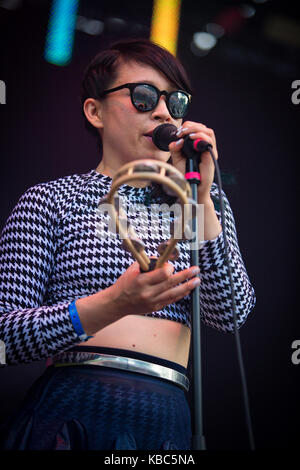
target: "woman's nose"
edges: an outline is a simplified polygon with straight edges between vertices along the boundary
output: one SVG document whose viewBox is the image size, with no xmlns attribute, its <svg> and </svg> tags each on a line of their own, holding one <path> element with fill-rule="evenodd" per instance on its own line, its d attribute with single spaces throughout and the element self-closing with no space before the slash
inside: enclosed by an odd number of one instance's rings
<svg viewBox="0 0 300 470">
<path fill-rule="evenodd" d="M 152 112 L 152 117 L 156 119 L 158 119 L 171 120 L 171 116 L 167 107 L 166 100 L 167 99 L 163 96 L 161 96 L 157 104 L 157 105 Z"/>
</svg>

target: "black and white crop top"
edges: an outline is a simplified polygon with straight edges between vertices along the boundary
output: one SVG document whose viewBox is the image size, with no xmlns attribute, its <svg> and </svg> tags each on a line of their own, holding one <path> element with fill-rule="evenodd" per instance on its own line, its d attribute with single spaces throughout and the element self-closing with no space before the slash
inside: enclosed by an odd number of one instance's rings
<svg viewBox="0 0 300 470">
<path fill-rule="evenodd" d="M 22 195 L 3 228 L 0 241 L 0 339 L 5 342 L 7 364 L 32 362 L 53 356 L 76 345 L 79 341 L 70 318 L 68 307 L 73 300 L 93 294 L 112 285 L 134 260 L 131 254 L 125 251 L 118 236 L 106 229 L 108 215 L 99 210 L 99 202 L 109 191 L 112 179 L 100 174 L 93 169 L 87 173 L 67 176 L 31 187 Z M 230 286 L 224 259 L 224 241 L 222 232 L 216 239 L 203 242 L 199 250 L 201 316 L 205 324 L 225 332 L 234 331 L 231 309 Z M 137 215 L 131 208 L 136 204 L 149 210 L 156 201 L 159 205 L 161 200 L 152 197 L 153 187 L 138 188 L 124 185 L 118 190 L 122 201 L 127 201 L 129 209 L 127 216 L 144 245 L 148 256 L 158 256 L 157 247 L 161 241 L 169 239 L 169 235 L 163 221 L 167 218 L 160 216 L 150 224 L 146 214 Z M 234 220 L 228 200 L 224 194 L 229 254 L 235 287 L 238 325 L 242 326 L 255 303 L 255 295 L 244 266 L 238 245 Z M 175 303 L 148 315 L 181 323 L 190 327 L 191 323 L 190 312 L 191 294 Z M 190 266 L 190 255 L 187 242 L 179 242 L 180 254 L 178 260 L 173 262 L 176 272 Z M 214 200 L 218 199 L 217 186 L 213 184 L 211 194 Z M 217 216 L 221 217 L 216 204 Z"/>
</svg>

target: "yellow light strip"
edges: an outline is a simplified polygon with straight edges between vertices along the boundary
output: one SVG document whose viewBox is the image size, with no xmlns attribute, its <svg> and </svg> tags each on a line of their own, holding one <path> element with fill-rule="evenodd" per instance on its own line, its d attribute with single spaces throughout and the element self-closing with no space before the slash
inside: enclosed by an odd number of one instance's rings
<svg viewBox="0 0 300 470">
<path fill-rule="evenodd" d="M 179 29 L 181 0 L 154 0 L 153 5 L 153 9 L 151 27 L 150 40 L 169 50 L 172 54 L 176 56 L 178 33 Z"/>
</svg>

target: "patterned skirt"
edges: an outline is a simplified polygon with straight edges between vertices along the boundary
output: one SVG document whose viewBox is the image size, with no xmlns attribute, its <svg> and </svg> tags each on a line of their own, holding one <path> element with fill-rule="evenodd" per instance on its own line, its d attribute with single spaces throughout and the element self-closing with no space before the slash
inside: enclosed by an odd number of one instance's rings
<svg viewBox="0 0 300 470">
<path fill-rule="evenodd" d="M 185 392 L 177 385 L 158 378 L 131 372 L 89 365 L 76 365 L 64 367 L 55 367 L 51 365 L 39 379 L 35 382 L 17 413 L 2 429 L 1 449 L 56 450 L 106 450 L 110 449 L 137 450 L 149 450 L 170 449 L 187 450 L 191 449 L 191 420 L 189 407 Z M 185 369 L 177 364 L 159 359 L 159 363 L 184 373 Z M 151 356 L 137 354 L 142 361 Z"/>
</svg>

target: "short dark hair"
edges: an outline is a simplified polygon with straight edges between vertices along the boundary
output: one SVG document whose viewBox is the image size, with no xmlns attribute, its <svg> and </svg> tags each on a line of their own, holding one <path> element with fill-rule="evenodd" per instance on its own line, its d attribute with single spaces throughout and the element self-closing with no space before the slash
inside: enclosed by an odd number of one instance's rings
<svg viewBox="0 0 300 470">
<path fill-rule="evenodd" d="M 100 99 L 104 91 L 109 88 L 112 82 L 116 79 L 119 65 L 121 61 L 133 61 L 151 66 L 163 74 L 178 88 L 188 92 L 192 93 L 191 85 L 184 68 L 180 61 L 166 49 L 145 38 L 125 39 L 113 43 L 106 49 L 96 55 L 86 68 L 81 85 L 81 107 L 87 129 L 95 134 L 99 135 L 96 129 L 87 120 L 83 112 L 83 105 L 86 99 L 91 98 Z"/>
</svg>

